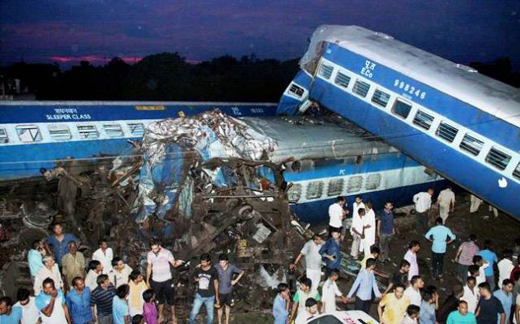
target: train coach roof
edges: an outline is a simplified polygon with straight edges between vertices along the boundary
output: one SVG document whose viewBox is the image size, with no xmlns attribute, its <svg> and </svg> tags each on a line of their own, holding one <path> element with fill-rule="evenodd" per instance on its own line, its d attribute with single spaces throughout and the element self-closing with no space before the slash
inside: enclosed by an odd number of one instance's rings
<svg viewBox="0 0 520 324">
<path fill-rule="evenodd" d="M 321 25 L 313 34 L 309 48 L 300 63 L 302 67 L 308 62 L 316 58 L 317 48 L 321 41 L 336 43 L 353 52 L 366 57 L 428 85 L 516 126 L 520 126 L 520 90 L 478 73 L 473 69 L 457 64 L 445 59 L 394 39 L 390 36 L 357 26 Z"/>
</svg>

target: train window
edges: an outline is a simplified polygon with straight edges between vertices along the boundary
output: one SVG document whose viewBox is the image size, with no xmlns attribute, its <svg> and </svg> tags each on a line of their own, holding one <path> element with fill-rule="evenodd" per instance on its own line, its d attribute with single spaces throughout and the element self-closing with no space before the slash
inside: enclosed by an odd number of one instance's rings
<svg viewBox="0 0 520 324">
<path fill-rule="evenodd" d="M 436 132 L 436 135 L 442 138 L 451 143 L 454 139 L 458 133 L 458 129 L 444 122 L 441 122 Z"/>
<path fill-rule="evenodd" d="M 319 71 L 320 76 L 321 76 L 326 79 L 329 79 L 331 76 L 333 71 L 333 67 L 325 64 L 322 64 Z"/>
<path fill-rule="evenodd" d="M 352 176 L 351 178 L 350 176 L 347 186 L 347 191 L 348 193 L 352 193 L 360 191 L 362 186 L 363 181 L 363 177 L 361 176 Z"/>
<path fill-rule="evenodd" d="M 476 156 L 479 154 L 484 144 L 484 142 L 477 139 L 467 134 L 465 134 L 461 142 L 460 147 L 462 149 Z"/>
<path fill-rule="evenodd" d="M 315 181 L 308 183 L 307 187 L 306 198 L 306 199 L 310 200 L 311 199 L 316 199 L 321 197 L 322 196 L 323 188 L 323 181 Z"/>
<path fill-rule="evenodd" d="M 336 196 L 340 195 L 343 190 L 344 181 L 341 177 L 340 179 L 333 179 L 329 181 L 328 185 L 328 189 L 327 194 L 329 197 L 332 196 Z"/>
<path fill-rule="evenodd" d="M 347 88 L 351 79 L 350 77 L 338 71 L 335 81 L 336 84 L 342 87 Z"/>
<path fill-rule="evenodd" d="M 365 189 L 368 190 L 373 190 L 377 189 L 380 185 L 381 181 L 381 174 L 379 173 L 375 173 L 377 174 L 372 174 L 367 177 L 365 184 Z"/>
<path fill-rule="evenodd" d="M 96 139 L 99 137 L 99 133 L 95 125 L 78 125 L 77 128 L 81 139 Z"/>
<path fill-rule="evenodd" d="M 300 98 L 302 97 L 304 93 L 304 89 L 297 85 L 293 83 L 292 83 L 289 89 L 289 92 Z"/>
<path fill-rule="evenodd" d="M 360 80 L 357 80 L 354 85 L 352 91 L 362 97 L 366 97 L 370 87 L 370 84 Z"/>
<path fill-rule="evenodd" d="M 520 179 L 520 163 L 519 163 L 513 172 L 513 176 L 518 179 Z"/>
<path fill-rule="evenodd" d="M 48 128 L 49 132 L 52 139 L 57 141 L 70 140 L 72 136 L 71 135 L 69 128 L 67 125 L 54 125 L 52 124 L 48 126 Z"/>
<path fill-rule="evenodd" d="M 298 202 L 300 199 L 301 198 L 302 186 L 301 184 L 294 184 L 288 191 L 288 200 L 291 202 Z"/>
<path fill-rule="evenodd" d="M 316 318 L 307 323 L 310 324 L 338 324 L 347 323 L 338 319 L 333 315 L 325 315 Z"/>
<path fill-rule="evenodd" d="M 383 107 L 386 107 L 390 98 L 390 95 L 382 91 L 378 90 L 377 89 L 374 93 L 374 94 L 371 101 Z"/>
<path fill-rule="evenodd" d="M 413 123 L 418 126 L 425 129 L 425 130 L 429 130 L 431 126 L 434 119 L 434 117 L 418 109 L 417 113 L 414 118 Z"/>
<path fill-rule="evenodd" d="M 495 148 L 492 147 L 490 151 L 486 157 L 485 161 L 492 165 L 501 170 L 504 170 L 511 159 L 511 156 L 504 153 Z"/>
<path fill-rule="evenodd" d="M 130 130 L 131 135 L 142 137 L 144 134 L 144 125 L 141 123 L 128 123 L 128 126 Z"/>
<path fill-rule="evenodd" d="M 103 127 L 106 133 L 109 137 L 120 137 L 124 135 L 123 131 L 120 124 L 104 124 Z"/>
<path fill-rule="evenodd" d="M 42 137 L 38 127 L 36 126 L 17 126 L 16 129 L 19 139 L 23 142 L 40 142 L 42 139 Z"/>
<path fill-rule="evenodd" d="M 4 144 L 9 143 L 9 139 L 7 134 L 6 129 L 2 128 L 0 128 L 0 144 Z"/>
<path fill-rule="evenodd" d="M 409 104 L 399 99 L 397 99 L 393 107 L 392 112 L 397 115 L 405 119 L 407 118 L 410 112 L 412 107 L 411 104 Z"/>
</svg>

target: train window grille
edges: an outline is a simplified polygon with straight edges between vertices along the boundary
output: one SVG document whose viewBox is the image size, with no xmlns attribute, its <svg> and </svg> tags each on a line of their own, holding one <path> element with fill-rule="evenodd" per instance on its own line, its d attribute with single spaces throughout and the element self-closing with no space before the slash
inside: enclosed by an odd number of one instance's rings
<svg viewBox="0 0 520 324">
<path fill-rule="evenodd" d="M 333 67 L 325 64 L 322 64 L 319 71 L 320 76 L 321 76 L 325 79 L 330 79 L 331 76 L 333 71 Z"/>
<path fill-rule="evenodd" d="M 352 176 L 351 178 L 350 176 L 347 186 L 347 191 L 348 193 L 352 193 L 360 191 L 362 187 L 363 181 L 363 177 L 361 176 Z"/>
<path fill-rule="evenodd" d="M 122 137 L 124 133 L 123 132 L 121 125 L 117 124 L 104 124 L 103 127 L 106 133 L 109 137 Z"/>
<path fill-rule="evenodd" d="M 461 142 L 460 147 L 461 149 L 470 153 L 473 155 L 477 156 L 483 148 L 484 142 L 477 139 L 467 134 L 465 134 Z"/>
<path fill-rule="evenodd" d="M 409 104 L 399 99 L 397 99 L 392 110 L 393 113 L 405 119 L 407 118 L 411 110 L 412 106 Z"/>
<path fill-rule="evenodd" d="M 441 122 L 436 132 L 436 135 L 441 138 L 451 143 L 455 138 L 458 132 L 458 129 L 444 122 Z"/>
<path fill-rule="evenodd" d="M 81 139 L 96 139 L 99 137 L 99 133 L 95 125 L 78 125 L 77 128 Z"/>
<path fill-rule="evenodd" d="M 348 88 L 349 83 L 351 79 L 350 77 L 340 72 L 338 72 L 335 81 L 335 83 L 340 86 L 344 88 Z"/>
<path fill-rule="evenodd" d="M 2 128 L 0 128 L 0 144 L 4 144 L 9 143 L 9 137 L 8 137 L 6 129 Z"/>
<path fill-rule="evenodd" d="M 141 123 L 128 123 L 128 126 L 130 130 L 131 135 L 141 137 L 144 135 L 144 125 Z"/>
<path fill-rule="evenodd" d="M 300 184 L 294 184 L 288 191 L 288 200 L 292 202 L 297 202 L 300 200 L 302 191 L 302 185 Z"/>
<path fill-rule="evenodd" d="M 434 118 L 434 117 L 420 110 L 418 110 L 414 118 L 413 123 L 418 126 L 426 130 L 429 130 L 433 122 Z"/>
<path fill-rule="evenodd" d="M 344 183 L 344 179 L 340 179 L 333 179 L 329 181 L 328 186 L 327 194 L 329 197 L 334 196 L 339 196 L 343 190 Z"/>
<path fill-rule="evenodd" d="M 304 93 L 304 89 L 295 84 L 291 84 L 290 89 L 289 87 L 289 92 L 300 98 L 302 97 Z"/>
<path fill-rule="evenodd" d="M 380 185 L 381 181 L 381 174 L 379 173 L 375 173 L 377 174 L 370 174 L 367 178 L 365 184 L 365 189 L 368 190 L 373 190 L 377 189 Z"/>
<path fill-rule="evenodd" d="M 376 90 L 372 98 L 372 102 L 380 106 L 385 107 L 386 107 L 389 101 L 390 97 L 390 95 L 380 90 Z"/>
<path fill-rule="evenodd" d="M 52 139 L 57 141 L 61 141 L 70 140 L 72 136 L 69 127 L 66 125 L 49 125 L 48 127 L 49 133 Z"/>
<path fill-rule="evenodd" d="M 370 84 L 360 80 L 357 80 L 354 85 L 352 91 L 358 95 L 365 98 L 370 88 Z"/>
<path fill-rule="evenodd" d="M 38 142 L 42 141 L 42 138 L 41 133 L 38 127 L 36 126 L 18 126 L 17 125 L 16 130 L 18 136 L 21 141 L 26 143 L 31 142 Z"/>
<path fill-rule="evenodd" d="M 309 183 L 308 183 L 307 187 L 306 198 L 308 200 L 320 198 L 322 196 L 323 188 L 323 181 L 314 181 Z"/>
<path fill-rule="evenodd" d="M 518 164 L 513 172 L 513 176 L 518 179 L 520 179 L 520 163 L 518 163 Z"/>
<path fill-rule="evenodd" d="M 511 160 L 511 156 L 505 153 L 500 151 L 495 148 L 491 148 L 491 149 L 487 156 L 486 157 L 485 161 L 490 164 L 494 166 L 500 170 L 504 170 L 507 166 L 510 160 Z"/>
</svg>

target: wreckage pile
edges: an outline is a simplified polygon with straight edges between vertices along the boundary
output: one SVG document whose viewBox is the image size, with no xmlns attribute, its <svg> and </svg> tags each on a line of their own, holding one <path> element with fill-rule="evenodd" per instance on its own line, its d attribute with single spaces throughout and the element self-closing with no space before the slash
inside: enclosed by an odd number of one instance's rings
<svg viewBox="0 0 520 324">
<path fill-rule="evenodd" d="M 266 310 L 265 300 L 271 300 L 272 292 L 268 289 L 274 287 L 281 281 L 289 281 L 288 265 L 309 234 L 300 227 L 291 225 L 297 220 L 291 213 L 287 196 L 287 185 L 282 178 L 283 164 L 270 162 L 269 157 L 276 149 L 276 141 L 252 129 L 239 120 L 224 115 L 218 111 L 211 111 L 197 116 L 159 121 L 150 125 L 142 142 L 133 144 L 133 150 L 118 157 L 98 157 L 89 161 L 69 159 L 60 161 L 55 169 L 44 172 L 46 180 L 38 179 L 38 194 L 30 193 L 9 199 L 11 205 L 0 204 L 2 217 L 9 215 L 11 221 L 8 226 L 11 233 L 32 230 L 29 234 L 13 237 L 6 244 L 7 249 L 20 245 L 9 254 L 10 263 L 4 265 L 1 287 L 7 295 L 13 296 L 17 288 L 29 284 L 21 278 L 28 277 L 25 254 L 31 241 L 48 235 L 47 229 L 51 221 L 63 221 L 68 225 L 67 230 L 77 235 L 83 243 L 81 249 L 85 256 L 90 256 L 99 238 L 106 236 L 115 253 L 133 268 L 144 270 L 149 247 L 147 243 L 151 237 L 159 237 L 177 258 L 189 261 L 175 273 L 178 298 L 186 300 L 194 296 L 194 288 L 189 278 L 202 252 L 208 252 L 215 257 L 222 252 L 230 254 L 232 261 L 247 272 L 235 291 L 236 306 L 249 310 Z"/>
</svg>

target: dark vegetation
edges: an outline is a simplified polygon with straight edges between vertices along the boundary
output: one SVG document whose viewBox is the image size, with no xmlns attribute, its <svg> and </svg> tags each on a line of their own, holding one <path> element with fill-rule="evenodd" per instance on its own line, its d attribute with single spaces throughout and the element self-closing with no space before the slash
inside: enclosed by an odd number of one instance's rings
<svg viewBox="0 0 520 324">
<path fill-rule="evenodd" d="M 17 63 L 10 66 L 0 68 L 0 75 L 7 79 L 21 79 L 21 89 L 26 89 L 35 94 L 37 100 L 145 100 L 192 101 L 277 102 L 287 86 L 299 69 L 297 59 L 283 62 L 272 59 L 259 60 L 253 55 L 237 59 L 231 56 L 224 56 L 196 64 L 190 64 L 177 53 L 162 53 L 146 56 L 140 61 L 131 65 L 116 57 L 104 66 L 95 66 L 85 61 L 67 70 L 63 70 L 56 64 L 39 64 Z"/>
<path fill-rule="evenodd" d="M 254 54 L 237 59 L 231 56 L 224 56 L 196 64 L 189 63 L 177 53 L 162 53 L 147 56 L 135 64 L 129 64 L 116 57 L 104 66 L 95 66 L 85 61 L 67 70 L 62 70 L 58 64 L 38 64 L 18 63 L 5 67 L 0 67 L 0 74 L 6 79 L 21 79 L 21 89 L 26 89 L 35 95 L 37 100 L 125 100 L 212 101 L 277 102 L 283 92 L 298 70 L 298 59 L 283 61 L 272 59 L 257 59 Z M 481 73 L 516 87 L 520 87 L 520 73 L 513 71 L 510 58 L 501 58 L 489 63 L 476 62 L 469 64 Z"/>
</svg>

